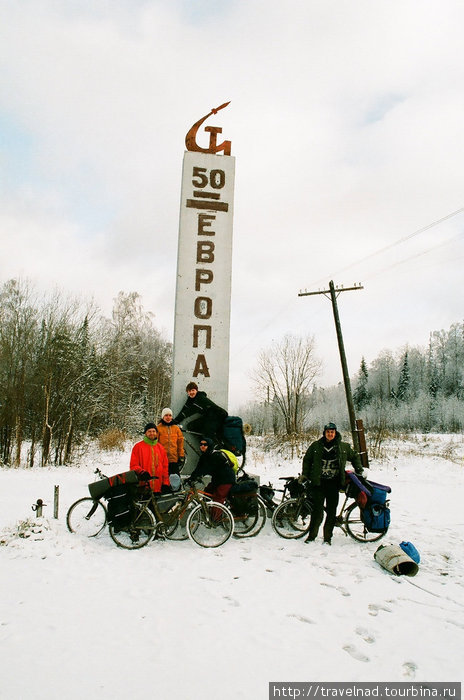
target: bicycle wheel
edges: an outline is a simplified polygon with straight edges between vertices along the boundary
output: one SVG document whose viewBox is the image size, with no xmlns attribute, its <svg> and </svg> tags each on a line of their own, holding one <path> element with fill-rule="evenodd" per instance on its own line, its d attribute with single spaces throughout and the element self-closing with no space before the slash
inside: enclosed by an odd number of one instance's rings
<svg viewBox="0 0 464 700">
<path fill-rule="evenodd" d="M 380 532 L 371 532 L 367 530 L 364 523 L 361 518 L 361 513 L 357 503 L 353 503 L 345 512 L 344 522 L 348 534 L 354 539 L 361 542 L 374 542 L 382 538 L 387 532 L 388 528 Z"/>
<path fill-rule="evenodd" d="M 129 523 L 125 525 L 120 525 L 113 523 L 109 523 L 109 533 L 114 542 L 119 546 L 126 549 L 138 549 L 148 544 L 153 537 L 155 533 L 157 525 L 154 516 L 148 509 L 137 503 L 134 503 L 134 512 L 130 519 Z"/>
<path fill-rule="evenodd" d="M 208 501 L 197 505 L 190 513 L 187 522 L 187 530 L 189 538 L 197 544 L 203 547 L 207 547 L 211 548 L 220 546 L 230 539 L 234 530 L 234 522 L 233 517 L 230 511 L 225 505 L 212 501 Z"/>
<path fill-rule="evenodd" d="M 280 536 L 287 539 L 293 539 L 302 537 L 307 532 L 310 522 L 310 506 L 307 500 L 298 498 L 291 498 L 281 503 L 274 512 L 272 518 L 272 526 L 275 532 Z"/>
<path fill-rule="evenodd" d="M 95 537 L 102 531 L 106 524 L 107 520 L 107 512 L 105 506 L 101 502 L 90 497 L 83 497 L 71 505 L 67 513 L 66 520 L 68 530 L 72 533 L 76 533 L 88 537 Z"/>
<path fill-rule="evenodd" d="M 245 514 L 240 516 L 234 515 L 234 537 L 238 538 L 249 537 L 254 537 L 261 531 L 265 524 L 267 516 L 266 513 L 266 507 L 263 501 L 258 497 L 256 497 L 257 505 L 256 512 L 250 515 Z"/>
</svg>

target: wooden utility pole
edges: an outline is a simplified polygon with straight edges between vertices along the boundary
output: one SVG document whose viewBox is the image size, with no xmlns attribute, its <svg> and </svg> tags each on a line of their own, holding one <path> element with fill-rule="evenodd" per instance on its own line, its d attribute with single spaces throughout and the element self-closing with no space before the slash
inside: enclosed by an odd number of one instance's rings
<svg viewBox="0 0 464 700">
<path fill-rule="evenodd" d="M 346 358 L 342 333 L 337 304 L 337 297 L 341 292 L 359 290 L 364 288 L 360 285 L 356 285 L 352 287 L 339 287 L 335 288 L 333 281 L 329 281 L 329 290 L 321 290 L 313 292 L 300 292 L 297 296 L 305 296 L 322 294 L 331 300 L 337 336 L 346 396 L 354 449 L 359 453 L 361 450 L 356 422 L 354 406 Z"/>
</svg>

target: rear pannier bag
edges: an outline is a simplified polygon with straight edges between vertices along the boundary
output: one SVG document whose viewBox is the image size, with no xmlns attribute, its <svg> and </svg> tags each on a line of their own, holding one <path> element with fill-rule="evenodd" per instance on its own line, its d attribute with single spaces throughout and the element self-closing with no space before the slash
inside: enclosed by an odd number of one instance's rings
<svg viewBox="0 0 464 700">
<path fill-rule="evenodd" d="M 233 485 L 229 493 L 229 500 L 233 513 L 238 516 L 245 515 L 256 515 L 258 511 L 258 503 L 257 499 L 258 489 L 258 485 L 256 481 L 252 479 L 241 481 Z"/>
<path fill-rule="evenodd" d="M 382 532 L 388 529 L 391 517 L 389 508 L 385 504 L 379 503 L 369 503 L 361 510 L 361 517 L 367 530 L 374 533 L 378 532 Z"/>
<path fill-rule="evenodd" d="M 348 483 L 346 489 L 346 493 L 348 497 L 355 498 L 360 510 L 362 520 L 367 530 L 371 532 L 383 532 L 387 530 L 390 524 L 390 511 L 387 505 L 387 494 L 391 492 L 391 488 L 387 486 L 366 479 L 352 472 L 347 472 Z"/>
<path fill-rule="evenodd" d="M 130 470 L 92 483 L 88 485 L 89 491 L 92 498 L 96 500 L 103 497 L 107 500 L 108 522 L 115 527 L 120 528 L 124 527 L 129 522 L 132 511 L 138 480 L 137 472 Z"/>
<path fill-rule="evenodd" d="M 383 532 L 389 528 L 391 517 L 390 510 L 386 504 L 387 494 L 391 491 L 391 487 L 373 482 L 367 482 L 369 490 L 368 499 L 365 507 L 361 509 L 361 517 L 367 530 L 371 532 Z"/>
<path fill-rule="evenodd" d="M 259 492 L 262 499 L 271 507 L 275 506 L 274 505 L 273 499 L 275 495 L 275 491 L 273 487 L 269 484 L 267 485 L 259 485 Z"/>
<path fill-rule="evenodd" d="M 108 522 L 118 528 L 123 528 L 129 523 L 133 507 L 133 487 L 129 485 L 119 485 L 111 488 L 107 498 L 107 502 Z"/>
<path fill-rule="evenodd" d="M 297 478 L 293 478 L 292 480 L 288 482 L 287 487 L 291 498 L 297 498 L 303 493 L 304 489 L 304 488 L 303 484 L 299 483 L 298 479 Z"/>
</svg>

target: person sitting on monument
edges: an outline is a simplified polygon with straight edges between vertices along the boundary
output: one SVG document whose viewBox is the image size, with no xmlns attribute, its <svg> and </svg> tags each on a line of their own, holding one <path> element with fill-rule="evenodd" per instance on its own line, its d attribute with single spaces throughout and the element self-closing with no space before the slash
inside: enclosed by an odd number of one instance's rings
<svg viewBox="0 0 464 700">
<path fill-rule="evenodd" d="M 195 468 L 185 483 L 192 483 L 196 480 L 206 475 L 211 475 L 211 482 L 205 487 L 205 491 L 213 496 L 213 500 L 220 503 L 224 503 L 232 485 L 236 483 L 236 477 L 235 472 L 228 458 L 222 451 L 214 449 L 214 443 L 212 439 L 204 436 L 200 440 L 200 445 L 201 455 Z"/>
<path fill-rule="evenodd" d="M 179 474 L 182 467 L 185 461 L 184 444 L 184 438 L 181 429 L 173 423 L 173 415 L 170 408 L 163 408 L 161 415 L 161 419 L 157 426 L 159 443 L 164 447 L 167 453 L 169 464 L 169 474 Z"/>
<path fill-rule="evenodd" d="M 187 419 L 198 414 L 200 415 L 188 423 L 188 430 L 194 432 L 200 433 L 206 437 L 211 438 L 216 444 L 221 443 L 222 439 L 224 422 L 228 415 L 227 411 L 216 404 L 212 400 L 208 398 L 206 392 L 198 390 L 198 386 L 194 381 L 187 383 L 186 390 L 188 397 L 183 407 L 174 419 L 174 423 L 178 424 L 182 423 Z"/>
</svg>

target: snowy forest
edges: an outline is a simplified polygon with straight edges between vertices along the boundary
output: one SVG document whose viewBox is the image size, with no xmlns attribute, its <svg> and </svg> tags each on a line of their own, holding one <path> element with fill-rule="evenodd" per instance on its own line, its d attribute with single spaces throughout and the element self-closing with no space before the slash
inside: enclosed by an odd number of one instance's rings
<svg viewBox="0 0 464 700">
<path fill-rule="evenodd" d="M 144 312 L 140 294 L 120 292 L 114 302 L 111 318 L 105 318 L 94 303 L 66 297 L 58 290 L 42 298 L 27 281 L 9 280 L 0 289 L 0 464 L 16 466 L 20 463 L 22 452 L 27 446 L 27 466 L 69 463 L 75 448 L 90 439 L 110 440 L 111 444 L 137 434 L 146 419 L 159 416 L 162 408 L 170 403 L 171 361 L 172 347 L 155 327 L 153 315 Z M 431 332 L 428 348 L 406 347 L 399 351 L 385 350 L 369 364 L 362 358 L 359 369 L 351 380 L 356 411 L 363 420 L 372 446 L 391 432 L 460 432 L 464 426 L 464 323 L 454 323 L 450 329 Z M 253 399 L 238 411 L 254 433 L 293 437 L 318 432 L 328 417 L 336 419 L 345 431 L 348 427 L 344 385 L 322 388 L 316 384 L 321 369 L 315 339 L 287 336 L 258 356 Z"/>
<path fill-rule="evenodd" d="M 409 432 L 460 432 L 464 426 L 464 323 L 455 323 L 447 330 L 431 331 L 428 347 L 405 347 L 397 351 L 384 349 L 369 365 L 362 357 L 358 371 L 350 380 L 356 415 L 363 419 L 365 428 L 370 432 L 371 444 L 385 438 L 388 433 Z M 335 387 L 323 388 L 316 385 L 321 363 L 315 358 L 314 338 L 302 339 L 288 336 L 260 354 L 258 369 L 254 376 L 257 393 L 261 400 L 249 403 L 242 411 L 256 432 L 265 433 L 273 432 L 289 435 L 317 431 L 331 417 L 339 422 L 345 431 L 349 431 L 345 389 L 342 381 Z"/>
<path fill-rule="evenodd" d="M 104 318 L 93 304 L 83 305 L 82 300 L 66 298 L 58 291 L 41 300 L 29 284 L 10 279 L 0 290 L 0 463 L 15 465 L 20 464 L 22 444 L 27 442 L 27 465 L 63 464 L 70 461 L 74 447 L 87 439 L 103 436 L 131 435 L 139 431 L 145 416 L 157 416 L 170 397 L 171 345 L 164 340 L 154 326 L 152 316 L 144 311 L 138 293 L 121 294 L 115 299 L 111 319 Z"/>
</svg>

